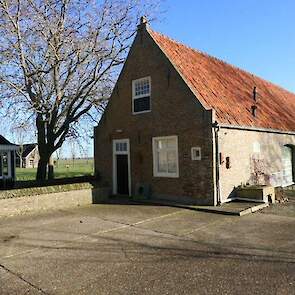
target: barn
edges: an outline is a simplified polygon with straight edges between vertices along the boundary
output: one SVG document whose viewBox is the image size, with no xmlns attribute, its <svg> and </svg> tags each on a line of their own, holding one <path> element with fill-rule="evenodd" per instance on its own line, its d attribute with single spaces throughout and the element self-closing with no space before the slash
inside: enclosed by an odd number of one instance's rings
<svg viewBox="0 0 295 295">
<path fill-rule="evenodd" d="M 99 124 L 95 129 L 95 169 L 104 184 L 111 186 L 115 195 L 133 195 L 142 194 L 152 198 L 169 199 L 184 203 L 214 205 L 226 202 L 235 197 L 237 187 L 243 185 L 288 186 L 293 184 L 295 177 L 295 95 L 283 88 L 207 54 L 191 48 L 151 29 L 146 20 L 142 18 L 136 37 L 115 87 L 106 110 Z"/>
</svg>

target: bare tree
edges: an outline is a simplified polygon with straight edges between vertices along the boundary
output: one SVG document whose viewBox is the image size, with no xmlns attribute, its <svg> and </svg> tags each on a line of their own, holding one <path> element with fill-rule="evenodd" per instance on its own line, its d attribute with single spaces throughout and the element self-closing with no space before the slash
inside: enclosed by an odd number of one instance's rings
<svg viewBox="0 0 295 295">
<path fill-rule="evenodd" d="M 19 158 L 20 169 L 21 168 L 23 168 L 23 158 L 24 148 L 24 144 L 28 138 L 28 131 L 30 128 L 31 127 L 27 125 L 23 123 L 23 124 L 13 126 L 10 131 L 13 135 L 14 140 L 19 146 L 18 151 L 17 149 L 16 153 Z"/>
<path fill-rule="evenodd" d="M 60 159 L 61 159 L 63 155 L 63 150 L 61 146 L 60 148 L 55 151 L 56 157 L 56 167 L 60 166 L 59 165 Z"/>
<path fill-rule="evenodd" d="M 23 168 L 23 160 L 24 146 L 23 144 L 19 144 L 19 147 L 17 151 L 16 152 L 16 153 L 19 158 L 19 168 Z"/>
<path fill-rule="evenodd" d="M 76 149 L 76 142 L 73 140 L 71 140 L 70 144 L 71 154 L 72 164 L 74 168 L 75 165 L 75 160 L 77 156 Z"/>
<path fill-rule="evenodd" d="M 38 146 L 40 157 L 36 176 L 38 180 L 45 180 L 47 176 L 47 167 L 51 156 L 75 130 L 75 126 L 94 108 L 100 112 L 104 110 L 117 73 L 117 69 L 124 61 L 138 22 L 140 15 L 157 11 L 158 0 L 29 0 L 0 0 L 0 72 L 1 96 L 6 99 L 6 105 L 8 109 L 12 109 L 21 120 L 34 120 L 36 126 Z M 49 178 L 54 174 L 48 173 Z"/>
</svg>

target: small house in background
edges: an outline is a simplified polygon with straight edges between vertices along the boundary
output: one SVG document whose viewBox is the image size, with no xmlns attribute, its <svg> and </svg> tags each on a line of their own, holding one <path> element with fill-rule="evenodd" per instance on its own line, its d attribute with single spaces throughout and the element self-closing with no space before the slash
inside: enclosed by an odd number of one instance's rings
<svg viewBox="0 0 295 295">
<path fill-rule="evenodd" d="M 177 200 L 179 202 L 214 205 L 229 201 L 235 197 L 237 187 L 241 185 L 255 185 L 286 186 L 293 185 L 295 177 L 295 94 L 256 76 L 209 55 L 184 45 L 150 29 L 143 17 L 138 32 L 108 104 L 107 108 L 99 124 L 95 129 L 95 172 L 101 176 L 101 181 L 113 186 L 113 194 L 126 195 L 142 195 L 154 198 Z"/>
<path fill-rule="evenodd" d="M 19 150 L 17 154 L 16 165 L 16 167 L 21 168 L 37 168 L 39 159 L 38 145 L 35 143 L 31 143 L 29 144 L 19 145 Z"/>
<path fill-rule="evenodd" d="M 0 135 L 0 188 L 6 187 L 8 186 L 12 186 L 16 178 L 16 174 L 15 170 L 16 164 L 16 151 L 18 150 L 18 146 L 9 142 L 7 139 Z"/>
</svg>

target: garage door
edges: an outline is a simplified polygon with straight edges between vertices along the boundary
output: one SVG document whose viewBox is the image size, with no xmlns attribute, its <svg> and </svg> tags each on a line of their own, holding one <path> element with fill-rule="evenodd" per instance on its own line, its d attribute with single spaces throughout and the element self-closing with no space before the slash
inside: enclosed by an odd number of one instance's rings
<svg viewBox="0 0 295 295">
<path fill-rule="evenodd" d="M 282 186 L 287 186 L 293 183 L 293 179 L 292 162 L 292 149 L 289 147 L 284 147 L 283 150 L 283 159 L 282 157 L 283 165 L 283 181 Z"/>
</svg>

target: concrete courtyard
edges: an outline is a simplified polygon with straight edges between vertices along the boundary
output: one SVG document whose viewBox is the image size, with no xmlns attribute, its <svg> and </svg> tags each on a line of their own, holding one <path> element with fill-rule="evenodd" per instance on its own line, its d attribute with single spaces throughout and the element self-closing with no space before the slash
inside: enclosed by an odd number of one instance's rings
<svg viewBox="0 0 295 295">
<path fill-rule="evenodd" d="M 291 201 L 287 204 L 277 205 L 243 217 L 228 216 L 169 207 L 129 204 L 118 204 L 96 205 L 0 219 L 0 294 L 172 294 L 295 294 L 295 202 Z"/>
</svg>

